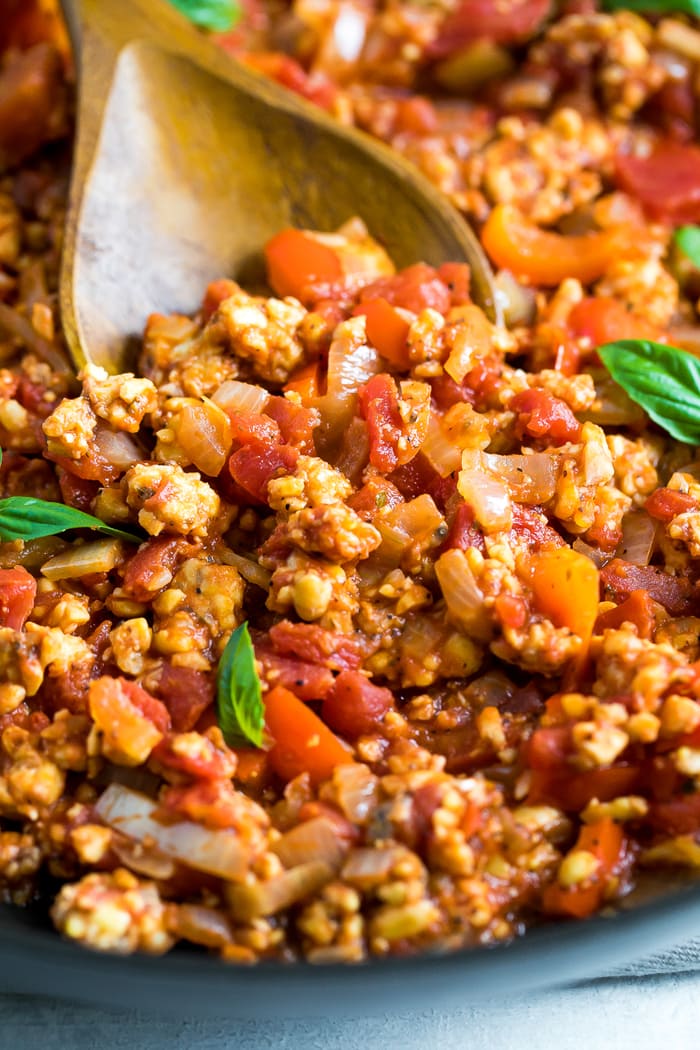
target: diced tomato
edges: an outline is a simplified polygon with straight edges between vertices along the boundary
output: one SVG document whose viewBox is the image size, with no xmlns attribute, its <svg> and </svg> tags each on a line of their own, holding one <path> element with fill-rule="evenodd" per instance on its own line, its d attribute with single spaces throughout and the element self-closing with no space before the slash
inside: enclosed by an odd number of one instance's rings
<svg viewBox="0 0 700 1050">
<path fill-rule="evenodd" d="M 544 804 L 557 806 L 567 812 L 580 812 L 593 798 L 605 802 L 640 789 L 641 777 L 639 766 L 618 765 L 605 769 L 598 769 L 582 772 L 567 768 L 562 771 L 532 769 L 527 802 L 534 805 Z"/>
<path fill-rule="evenodd" d="M 515 595 L 501 594 L 496 597 L 494 604 L 495 611 L 502 624 L 507 627 L 514 629 L 519 629 L 523 627 L 527 619 L 528 611 L 527 603 L 522 597 Z"/>
<path fill-rule="evenodd" d="M 487 39 L 499 44 L 511 44 L 525 39 L 535 34 L 551 10 L 551 0 L 510 0 L 506 4 L 495 0 L 461 0 L 457 8 L 444 19 L 437 36 L 427 49 L 428 56 L 436 59 L 443 58 L 460 50 L 467 44 L 478 39 Z"/>
<path fill-rule="evenodd" d="M 240 289 L 236 282 L 228 279 L 218 279 L 210 283 L 207 287 L 202 305 L 202 311 L 205 321 L 208 321 L 216 311 L 223 301 L 229 298 Z"/>
<path fill-rule="evenodd" d="M 0 626 L 20 631 L 32 610 L 36 596 L 37 584 L 33 576 L 25 569 L 19 566 L 11 569 L 0 569 Z"/>
<path fill-rule="evenodd" d="M 420 313 L 423 309 L 431 308 L 443 314 L 447 312 L 451 304 L 450 290 L 434 268 L 424 263 L 417 263 L 392 276 L 382 277 L 364 287 L 360 294 L 360 301 L 365 302 L 382 298 L 392 305 L 402 307 L 415 313 Z"/>
<path fill-rule="evenodd" d="M 264 504 L 267 499 L 267 487 L 270 480 L 279 474 L 285 474 L 293 471 L 299 456 L 299 450 L 289 445 L 276 445 L 268 448 L 257 444 L 245 446 L 232 453 L 228 465 L 231 476 L 241 489 L 256 501 Z"/>
<path fill-rule="evenodd" d="M 474 523 L 474 511 L 470 505 L 463 501 L 458 504 L 445 541 L 440 553 L 453 549 L 467 550 L 473 547 L 484 553 L 485 549 L 484 534 Z"/>
<path fill-rule="evenodd" d="M 637 628 L 639 636 L 646 639 L 651 638 L 656 626 L 656 618 L 654 604 L 648 592 L 643 589 L 638 589 L 631 592 L 630 596 L 615 608 L 600 614 L 596 622 L 594 633 L 598 634 L 607 629 L 618 629 L 625 622 L 633 623 Z"/>
<path fill-rule="evenodd" d="M 17 400 L 30 412 L 43 418 L 47 417 L 55 407 L 55 401 L 46 387 L 33 382 L 27 376 L 21 376 L 18 383 Z"/>
<path fill-rule="evenodd" d="M 572 741 L 571 729 L 567 726 L 555 726 L 553 727 L 542 727 L 535 730 L 526 745 L 527 753 L 527 762 L 533 770 L 553 769 L 562 770 L 566 768 L 567 757 L 571 751 Z"/>
<path fill-rule="evenodd" d="M 200 735 L 191 746 L 189 740 L 182 741 L 178 733 L 169 733 L 155 748 L 152 755 L 160 764 L 178 772 L 197 779 L 210 780 L 233 777 L 236 767 L 236 755 L 228 749 L 224 750 L 217 748 L 209 738 Z"/>
<path fill-rule="evenodd" d="M 281 444 L 282 440 L 281 429 L 277 422 L 266 413 L 237 411 L 230 414 L 232 442 L 243 445 L 254 444 L 265 446 Z"/>
<path fill-rule="evenodd" d="M 203 779 L 182 787 L 169 786 L 161 797 L 157 815 L 171 821 L 178 816 L 213 829 L 239 828 L 245 819 L 245 811 L 241 804 L 241 798 L 228 779 L 207 780 Z"/>
<path fill-rule="evenodd" d="M 359 401 L 362 414 L 367 423 L 370 443 L 370 464 L 384 473 L 389 473 L 399 465 L 398 443 L 403 431 L 402 422 L 398 406 L 398 394 L 395 382 L 389 374 L 383 373 L 373 377 L 359 389 Z"/>
<path fill-rule="evenodd" d="M 419 453 L 407 463 L 402 465 L 392 473 L 389 479 L 397 488 L 406 500 L 414 499 L 424 493 L 428 493 L 434 500 L 440 510 L 444 510 L 448 500 L 452 497 L 456 490 L 456 479 L 451 476 L 442 478 L 432 466 L 423 453 Z"/>
<path fill-rule="evenodd" d="M 467 403 L 474 404 L 474 392 L 467 384 L 466 380 L 461 384 L 457 384 L 446 372 L 431 381 L 432 395 L 439 409 L 445 411 L 457 403 Z"/>
<path fill-rule="evenodd" d="M 317 624 L 295 623 L 288 620 L 282 620 L 269 629 L 269 637 L 277 652 L 291 656 L 338 671 L 357 669 L 362 661 L 362 648 L 354 638 L 337 631 L 326 629 Z"/>
<path fill-rule="evenodd" d="M 376 731 L 384 716 L 394 705 L 394 698 L 390 690 L 373 684 L 361 673 L 353 671 L 343 671 L 337 678 L 333 688 L 323 701 L 322 716 L 325 722 L 342 735 L 352 739 Z"/>
<path fill-rule="evenodd" d="M 265 414 L 271 418 L 277 425 L 281 433 L 282 442 L 298 448 L 300 452 L 310 455 L 315 455 L 313 432 L 319 421 L 318 413 L 311 409 L 298 405 L 284 397 L 274 396 L 269 399 L 265 407 Z"/>
<path fill-rule="evenodd" d="M 124 678 L 117 678 L 116 681 L 122 694 L 128 697 L 129 702 L 163 734 L 167 733 L 171 728 L 172 723 L 168 709 L 162 702 L 154 697 L 137 683 Z"/>
<path fill-rule="evenodd" d="M 397 104 L 396 117 L 394 128 L 396 132 L 406 132 L 421 135 L 429 134 L 436 131 L 438 127 L 438 120 L 435 108 L 432 102 L 422 96 L 413 96 L 406 99 L 400 99 Z"/>
<path fill-rule="evenodd" d="M 651 804 L 648 816 L 649 823 L 655 828 L 668 836 L 674 836 L 697 833 L 700 829 L 700 793 L 695 793 L 676 797 L 664 802 L 655 802 Z"/>
<path fill-rule="evenodd" d="M 309 284 L 319 281 L 332 281 L 341 279 L 343 275 L 339 257 L 332 249 L 299 230 L 287 229 L 276 235 L 265 247 L 265 255 L 269 285 L 280 296 L 293 296 L 305 302 L 305 290 Z"/>
<path fill-rule="evenodd" d="M 128 596 L 140 602 L 148 602 L 170 582 L 171 576 L 164 578 L 164 571 L 172 574 L 180 561 L 185 559 L 190 548 L 182 538 L 160 536 L 148 540 L 140 546 L 134 555 L 128 560 L 124 573 L 122 586 Z"/>
<path fill-rule="evenodd" d="M 74 475 L 78 478 L 98 482 L 102 485 L 107 485 L 113 481 L 121 474 L 123 469 L 108 461 L 97 449 L 92 449 L 86 456 L 79 460 L 73 460 L 66 456 L 51 454 L 47 450 L 44 454 L 45 458 L 53 462 L 70 474 Z"/>
<path fill-rule="evenodd" d="M 373 522 L 379 510 L 386 508 L 391 509 L 404 501 L 402 494 L 392 482 L 378 475 L 373 475 L 368 480 L 357 492 L 351 495 L 347 501 L 348 505 L 365 521 Z M 399 470 L 410 468 L 411 464 L 415 462 L 415 459 Z"/>
<path fill-rule="evenodd" d="M 119 677 L 103 676 L 92 681 L 89 687 L 89 711 L 97 727 L 102 731 L 106 754 L 113 756 L 126 765 L 142 765 L 162 737 L 170 728 L 170 718 L 164 705 L 150 695 L 135 682 Z"/>
<path fill-rule="evenodd" d="M 616 177 L 620 186 L 639 200 L 651 218 L 676 226 L 686 223 L 700 222 L 700 150 L 699 146 L 680 143 L 672 139 L 667 139 L 657 143 L 653 151 L 647 156 L 637 156 L 630 154 L 618 154 L 616 158 Z"/>
<path fill-rule="evenodd" d="M 99 482 L 86 480 L 59 468 L 58 473 L 59 486 L 64 503 L 77 509 L 87 512 L 91 512 L 92 502 L 99 492 Z"/>
<path fill-rule="evenodd" d="M 237 766 L 234 779 L 250 790 L 255 791 L 263 787 L 271 775 L 270 765 L 266 752 L 252 748 L 236 748 Z"/>
<path fill-rule="evenodd" d="M 353 311 L 353 315 L 364 315 L 366 319 L 366 329 L 368 340 L 384 358 L 397 368 L 403 370 L 409 367 L 409 360 L 407 339 L 410 325 L 386 299 L 382 297 L 361 302 Z"/>
<path fill-rule="evenodd" d="M 164 661 L 156 683 L 153 689 L 159 699 L 163 701 L 170 714 L 174 730 L 178 732 L 188 732 L 195 727 L 203 713 L 214 703 L 214 683 L 211 675 L 195 669 L 183 667 L 175 667 L 169 661 Z"/>
<path fill-rule="evenodd" d="M 659 335 L 659 331 L 642 318 L 635 316 L 617 299 L 606 297 L 587 297 L 573 307 L 569 315 L 568 324 L 573 334 L 578 338 L 584 337 L 590 340 L 592 346 L 597 347 L 607 343 L 625 339 L 656 339 Z"/>
<path fill-rule="evenodd" d="M 327 667 L 292 657 L 283 655 L 273 651 L 264 645 L 255 644 L 256 657 L 262 664 L 263 676 L 271 688 L 279 685 L 291 691 L 303 701 L 323 700 L 333 686 L 334 676 Z"/>
<path fill-rule="evenodd" d="M 238 56 L 247 64 L 255 68 L 288 89 L 327 110 L 332 109 L 337 90 L 334 84 L 321 72 L 315 72 L 309 75 L 297 61 L 288 55 L 277 52 L 256 52 Z"/>
<path fill-rule="evenodd" d="M 531 550 L 539 550 L 549 547 L 565 547 L 565 542 L 558 532 L 549 524 L 544 516 L 537 508 L 514 503 L 512 509 L 512 531 L 521 541 L 526 538 Z"/>
<path fill-rule="evenodd" d="M 441 264 L 438 270 L 438 276 L 446 285 L 450 294 L 451 306 L 463 305 L 471 302 L 470 290 L 471 284 L 471 274 L 470 267 L 465 263 L 448 263 Z"/>
<path fill-rule="evenodd" d="M 687 578 L 673 576 L 661 569 L 654 566 L 638 566 L 619 558 L 615 558 L 602 569 L 600 574 L 604 597 L 620 603 L 630 596 L 634 590 L 645 589 L 653 600 L 664 606 L 673 616 L 680 616 L 691 612 L 693 605 L 693 587 Z"/>
<path fill-rule="evenodd" d="M 556 445 L 577 441 L 580 437 L 581 425 L 570 408 L 564 401 L 545 390 L 531 388 L 515 395 L 509 407 L 518 415 L 517 425 L 521 432 L 537 438 L 548 438 Z"/>
<path fill-rule="evenodd" d="M 645 508 L 651 517 L 655 518 L 665 523 L 669 523 L 677 515 L 697 510 L 699 505 L 698 500 L 689 494 L 663 487 L 656 490 L 648 498 L 645 503 Z"/>
</svg>

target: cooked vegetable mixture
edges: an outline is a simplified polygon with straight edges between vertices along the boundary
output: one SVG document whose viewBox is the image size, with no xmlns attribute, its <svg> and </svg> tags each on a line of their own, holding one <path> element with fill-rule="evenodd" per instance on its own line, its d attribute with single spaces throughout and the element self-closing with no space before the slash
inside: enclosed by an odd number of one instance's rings
<svg viewBox="0 0 700 1050">
<path fill-rule="evenodd" d="M 247 0 L 242 23 L 215 39 L 267 75 L 387 142 L 420 167 L 474 225 L 494 266 L 503 323 L 494 324 L 472 300 L 467 266 L 414 264 L 400 273 L 357 216 L 335 233 L 284 229 L 265 247 L 268 288 L 246 290 L 225 274 L 206 289 L 196 316 L 151 314 L 135 374 L 110 375 L 93 365 L 74 378 L 64 349 L 56 298 L 71 132 L 71 71 L 65 37 L 49 0 L 5 0 L 0 37 L 0 609 L 0 900 L 48 910 L 60 934 L 95 950 L 160 953 L 185 940 L 244 964 L 267 958 L 332 962 L 489 943 L 513 937 L 535 922 L 587 917 L 622 898 L 648 866 L 700 867 L 700 227 L 700 22 L 683 14 L 644 14 L 585 0 L 326 0 L 263 5 Z"/>
</svg>

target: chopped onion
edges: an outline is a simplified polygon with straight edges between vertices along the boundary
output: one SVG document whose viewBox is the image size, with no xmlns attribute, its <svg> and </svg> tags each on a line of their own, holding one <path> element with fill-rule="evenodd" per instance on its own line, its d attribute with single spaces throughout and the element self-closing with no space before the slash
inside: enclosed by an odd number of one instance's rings
<svg viewBox="0 0 700 1050">
<path fill-rule="evenodd" d="M 375 522 L 382 537 L 382 543 L 371 559 L 374 563 L 382 565 L 387 572 L 398 566 L 406 550 L 413 545 L 419 545 L 446 531 L 444 518 L 431 497 L 425 493 L 410 502 L 399 504 Z"/>
<path fill-rule="evenodd" d="M 121 472 L 125 471 L 135 464 L 147 458 L 143 449 L 131 434 L 121 431 L 112 430 L 109 426 L 99 423 L 96 429 L 94 437 L 95 446 L 102 457 Z"/>
<path fill-rule="evenodd" d="M 361 847 L 352 850 L 342 870 L 341 878 L 350 882 L 360 890 L 369 890 L 385 882 L 397 862 L 401 860 L 404 855 L 403 850 L 395 845 L 384 849 Z"/>
<path fill-rule="evenodd" d="M 445 433 L 439 416 L 431 411 L 426 436 L 422 445 L 421 450 L 434 468 L 442 477 L 446 477 L 461 467 L 461 450 Z"/>
<path fill-rule="evenodd" d="M 379 371 L 379 356 L 376 350 L 365 343 L 365 317 L 359 316 L 348 319 L 337 326 L 330 348 L 328 359 L 327 396 L 321 399 L 324 403 L 330 399 L 346 400 L 356 394 L 359 387 Z"/>
<path fill-rule="evenodd" d="M 219 560 L 238 569 L 241 575 L 248 582 L 265 590 L 269 589 L 271 573 L 256 562 L 249 558 L 228 550 L 216 552 Z"/>
<path fill-rule="evenodd" d="M 323 861 L 312 861 L 287 870 L 265 882 L 224 887 L 233 918 L 242 922 L 249 922 L 254 919 L 275 914 L 315 893 L 334 877 L 335 873 L 334 869 Z"/>
<path fill-rule="evenodd" d="M 138 841 L 151 840 L 165 854 L 190 867 L 227 880 L 240 880 L 246 877 L 252 852 L 242 844 L 237 834 L 230 830 L 212 830 L 188 821 L 164 825 L 153 817 L 158 805 L 153 800 L 120 784 L 111 784 L 97 801 L 95 809 L 99 817 L 107 824 L 125 835 Z"/>
<path fill-rule="evenodd" d="M 321 795 L 336 803 L 347 819 L 354 823 L 364 824 L 376 805 L 378 796 L 378 779 L 366 765 L 358 763 L 347 763 L 336 767 L 333 773 L 332 788 L 326 789 L 327 795 L 321 788 Z"/>
<path fill-rule="evenodd" d="M 642 510 L 637 510 L 626 514 L 622 521 L 622 540 L 620 545 L 619 556 L 630 563 L 641 566 L 649 565 L 655 546 L 658 528 L 658 523 Z"/>
<path fill-rule="evenodd" d="M 340 868 L 347 849 L 337 835 L 336 829 L 328 818 L 321 816 L 301 823 L 284 834 L 271 847 L 287 869 L 312 861 L 323 861 L 336 871 Z"/>
<path fill-rule="evenodd" d="M 463 498 L 472 508 L 475 520 L 486 533 L 510 529 L 512 524 L 512 503 L 507 484 L 489 472 L 476 469 L 462 469 L 458 477 L 458 489 Z"/>
<path fill-rule="evenodd" d="M 116 836 L 111 843 L 112 850 L 126 867 L 149 878 L 157 880 L 166 880 L 172 878 L 176 870 L 175 861 L 161 852 L 141 843 L 125 838 L 120 841 Z"/>
<path fill-rule="evenodd" d="M 529 325 L 534 323 L 536 311 L 536 298 L 534 290 L 519 283 L 511 272 L 507 270 L 500 270 L 494 278 L 495 296 L 501 307 L 505 324 L 510 328 L 520 325 Z"/>
<path fill-rule="evenodd" d="M 170 424 L 174 432 L 178 443 L 194 466 L 205 475 L 212 477 L 218 476 L 224 466 L 232 445 L 231 424 L 227 413 L 214 402 L 205 399 L 201 404 L 189 404 L 176 414 Z"/>
<path fill-rule="evenodd" d="M 554 495 L 562 458 L 560 454 L 540 452 L 529 455 L 501 455 L 486 453 L 476 450 L 465 450 L 462 454 L 462 464 L 463 468 L 477 473 L 481 471 L 498 480 L 506 482 L 513 498 L 520 503 L 538 504 L 546 502 Z"/>
<path fill-rule="evenodd" d="M 259 386 L 235 380 L 225 380 L 212 395 L 211 400 L 227 413 L 238 412 L 245 412 L 258 413 L 263 412 L 270 397 L 268 391 Z"/>
<path fill-rule="evenodd" d="M 42 575 L 51 580 L 75 579 L 96 573 L 105 573 L 111 571 L 123 558 L 124 551 L 122 543 L 117 539 L 102 539 L 74 546 L 50 559 L 41 568 Z"/>
<path fill-rule="evenodd" d="M 483 594 L 478 586 L 464 551 L 457 549 L 451 549 L 440 556 L 435 565 L 436 574 L 451 618 L 470 635 L 477 639 L 487 641 L 492 637 L 492 627 L 485 611 Z"/>
<path fill-rule="evenodd" d="M 578 537 L 572 544 L 573 549 L 589 558 L 599 569 L 605 566 L 614 556 L 614 554 L 589 545 Z"/>
<path fill-rule="evenodd" d="M 615 383 L 609 375 L 601 370 L 591 371 L 595 382 L 596 398 L 592 406 L 576 415 L 583 422 L 589 421 L 602 426 L 612 426 L 643 425 L 646 417 L 643 409 L 630 398 L 622 387 Z"/>
<path fill-rule="evenodd" d="M 52 369 L 60 374 L 70 374 L 71 370 L 67 360 L 63 354 L 49 342 L 37 333 L 30 322 L 15 309 L 0 302 L 0 335 L 5 335 L 20 341 L 28 351 L 34 354 L 41 360 L 50 365 Z"/>
<path fill-rule="evenodd" d="M 343 473 L 351 481 L 355 484 L 359 483 L 362 472 L 367 465 L 369 457 L 369 436 L 366 422 L 355 416 L 350 422 L 344 434 L 339 454 L 335 462 L 335 467 Z"/>
<path fill-rule="evenodd" d="M 229 920 L 221 911 L 200 905 L 189 904 L 173 905 L 173 916 L 169 926 L 172 932 L 189 941 L 211 948 L 220 948 L 232 943 L 233 938 Z"/>
</svg>

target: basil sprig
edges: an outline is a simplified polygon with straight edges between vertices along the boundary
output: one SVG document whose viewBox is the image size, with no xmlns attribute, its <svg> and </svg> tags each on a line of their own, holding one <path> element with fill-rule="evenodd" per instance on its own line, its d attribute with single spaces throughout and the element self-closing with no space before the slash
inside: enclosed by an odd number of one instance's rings
<svg viewBox="0 0 700 1050">
<path fill-rule="evenodd" d="M 31 497 L 16 496 L 0 499 L 0 541 L 27 540 L 56 535 L 68 530 L 78 528 L 87 528 L 134 543 L 141 543 L 144 538 L 136 534 L 108 525 L 92 515 L 60 503 Z"/>
<path fill-rule="evenodd" d="M 247 624 L 243 623 L 231 635 L 220 660 L 217 675 L 217 697 L 216 704 L 218 723 L 229 746 L 239 746 L 243 743 L 251 743 L 258 748 L 263 745 L 264 711 L 260 681 L 255 666 L 255 655 Z"/>
<path fill-rule="evenodd" d="M 193 23 L 201 28 L 213 32 L 226 32 L 239 20 L 241 12 L 238 0 L 171 0 L 172 4 Z"/>
<path fill-rule="evenodd" d="M 608 11 L 621 10 L 627 10 L 638 11 L 650 14 L 683 14 L 700 15 L 700 0 L 604 0 L 603 7 Z"/>
<path fill-rule="evenodd" d="M 623 340 L 598 347 L 598 353 L 613 378 L 627 393 L 632 400 L 639 404 L 656 423 L 679 441 L 696 445 L 700 444 L 700 360 L 693 355 L 678 348 L 646 340 Z"/>
<path fill-rule="evenodd" d="M 700 267 L 700 226 L 694 225 L 686 225 L 676 230 L 674 237 L 675 242 L 681 250 L 695 266 Z"/>
</svg>

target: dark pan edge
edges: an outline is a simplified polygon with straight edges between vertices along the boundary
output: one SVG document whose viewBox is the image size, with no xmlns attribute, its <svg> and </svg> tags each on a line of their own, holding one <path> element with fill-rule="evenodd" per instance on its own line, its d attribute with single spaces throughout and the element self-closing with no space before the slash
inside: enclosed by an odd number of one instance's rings
<svg viewBox="0 0 700 1050">
<path fill-rule="evenodd" d="M 47 995 L 121 1008 L 128 1008 L 177 1016 L 203 1016 L 254 1019 L 329 1016 L 361 1016 L 389 1012 L 464 1006 L 496 996 L 502 997 L 609 974 L 613 969 L 700 934 L 700 887 L 695 886 L 644 906 L 587 921 L 542 927 L 507 945 L 399 960 L 377 960 L 358 966 L 318 966 L 263 963 L 251 968 L 229 966 L 202 955 L 177 952 L 157 959 L 144 956 L 117 957 L 89 952 L 66 942 L 49 930 L 28 927 L 16 909 L 0 908 L 0 991 Z"/>
</svg>

